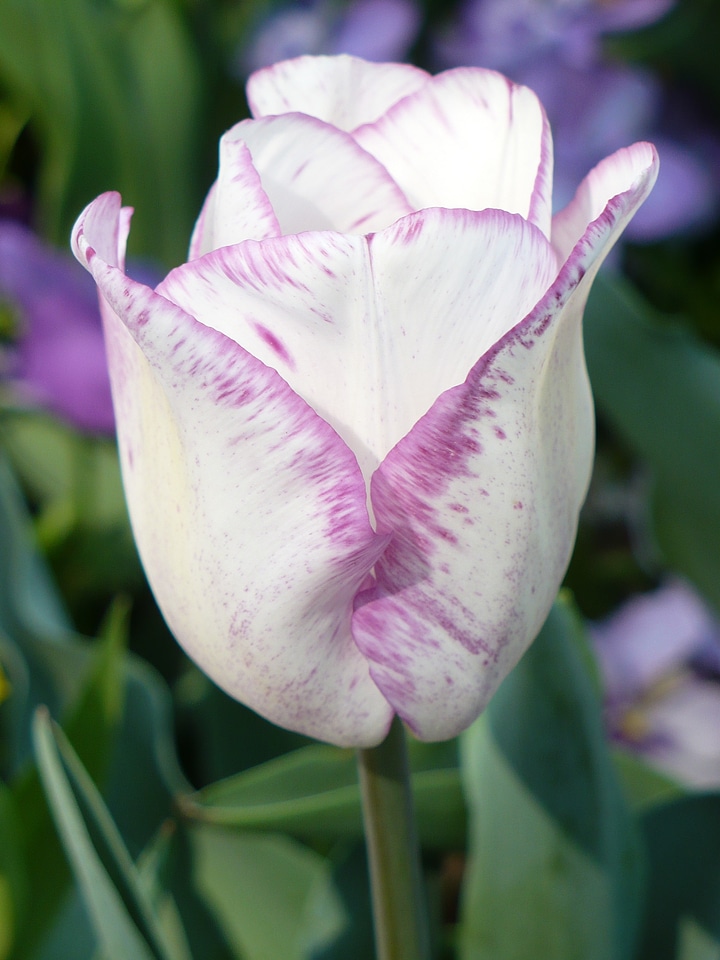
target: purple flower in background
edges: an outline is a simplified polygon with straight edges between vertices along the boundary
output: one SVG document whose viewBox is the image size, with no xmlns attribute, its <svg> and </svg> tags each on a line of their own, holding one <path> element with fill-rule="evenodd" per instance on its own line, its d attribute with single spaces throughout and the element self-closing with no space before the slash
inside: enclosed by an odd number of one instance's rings
<svg viewBox="0 0 720 960">
<path fill-rule="evenodd" d="M 240 72 L 244 74 L 282 60 L 305 54 L 335 54 L 346 53 L 374 61 L 404 60 L 421 26 L 421 13 L 413 0 L 358 0 L 342 7 L 325 0 L 310 0 L 286 6 L 265 22 L 244 54 Z"/>
<path fill-rule="evenodd" d="M 703 788 L 720 786 L 720 623 L 690 586 L 680 581 L 675 581 L 652 593 L 633 598 L 607 620 L 590 628 L 606 689 L 606 721 L 611 738 L 661 770 L 690 785 Z"/>
<path fill-rule="evenodd" d="M 44 408 L 84 431 L 111 435 L 114 431 L 114 421 L 105 353 L 95 286 L 85 272 L 71 259 L 43 243 L 32 231 L 15 221 L 0 221 L 0 304 L 5 304 L 18 324 L 18 337 L 8 350 L 2 372 L 11 379 L 20 397 L 26 401 Z"/>
<path fill-rule="evenodd" d="M 623 2 L 605 3 L 594 0 L 466 0 L 458 18 L 439 43 L 440 55 L 449 63 L 479 64 L 510 73 L 523 69 L 530 63 L 545 59 L 585 68 L 594 66 L 602 58 L 601 35 L 608 32 L 635 29 L 656 21 L 674 5 L 674 0 L 627 0 Z"/>
<path fill-rule="evenodd" d="M 684 122 L 681 129 L 671 130 L 667 123 L 668 111 L 661 86 L 652 72 L 611 61 L 603 54 L 602 39 L 608 32 L 640 28 L 660 18 L 674 5 L 673 0 L 628 0 L 607 4 L 592 0 L 467 0 L 454 24 L 437 41 L 436 50 L 441 65 L 476 64 L 496 69 L 533 88 L 545 105 L 554 134 L 556 199 L 559 208 L 570 200 L 582 171 L 622 144 L 639 138 L 650 139 L 659 146 L 661 169 L 656 190 L 627 232 L 628 239 L 654 240 L 678 231 L 696 229 L 708 223 L 716 213 L 720 188 L 716 177 L 717 157 L 713 144 L 708 144 L 699 127 Z"/>
</svg>

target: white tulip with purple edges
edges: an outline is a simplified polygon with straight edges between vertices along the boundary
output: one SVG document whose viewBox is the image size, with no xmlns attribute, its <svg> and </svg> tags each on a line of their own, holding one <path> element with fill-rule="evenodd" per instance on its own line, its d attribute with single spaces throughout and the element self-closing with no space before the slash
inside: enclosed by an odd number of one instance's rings
<svg viewBox="0 0 720 960">
<path fill-rule="evenodd" d="M 123 264 L 131 211 L 111 192 L 89 204 L 74 228 L 73 247 L 100 290 L 126 497 L 143 565 L 168 626 L 191 657 L 228 694 L 280 725 L 338 745 L 368 747 L 382 741 L 396 713 L 421 740 L 442 740 L 458 734 L 474 720 L 540 629 L 566 570 L 594 456 L 594 418 L 582 344 L 582 313 L 593 276 L 654 183 L 658 160 L 653 146 L 641 142 L 615 153 L 587 175 L 570 205 L 552 217 L 552 140 L 543 109 L 533 92 L 490 70 L 463 68 L 432 76 L 410 65 L 380 64 L 342 57 L 301 57 L 254 73 L 247 88 L 252 115 L 221 138 L 219 172 L 192 235 L 189 258 L 153 290 L 126 277 Z"/>
</svg>

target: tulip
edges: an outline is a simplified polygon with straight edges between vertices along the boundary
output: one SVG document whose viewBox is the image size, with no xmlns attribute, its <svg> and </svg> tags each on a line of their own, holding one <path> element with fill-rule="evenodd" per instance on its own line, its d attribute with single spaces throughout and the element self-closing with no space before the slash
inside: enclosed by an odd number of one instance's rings
<svg viewBox="0 0 720 960">
<path fill-rule="evenodd" d="M 383 739 L 395 713 L 423 740 L 449 739 L 469 725 L 540 629 L 566 569 L 593 458 L 593 409 L 582 349 L 581 315 L 592 279 L 603 258 L 652 186 L 658 162 L 652 145 L 641 143 L 620 151 L 591 171 L 566 209 L 551 218 L 552 140 L 541 105 L 532 92 L 491 71 L 459 68 L 433 77 L 413 67 L 341 57 L 300 57 L 252 75 L 247 89 L 253 117 L 236 125 L 221 139 L 219 173 L 197 222 L 187 263 L 175 269 L 153 290 L 124 276 L 123 258 L 130 217 L 117 194 L 104 194 L 88 206 L 73 229 L 73 250 L 95 277 L 101 296 L 125 488 L 137 544 L 152 588 L 171 630 L 195 662 L 229 694 L 278 724 L 339 745 L 373 746 Z"/>
</svg>

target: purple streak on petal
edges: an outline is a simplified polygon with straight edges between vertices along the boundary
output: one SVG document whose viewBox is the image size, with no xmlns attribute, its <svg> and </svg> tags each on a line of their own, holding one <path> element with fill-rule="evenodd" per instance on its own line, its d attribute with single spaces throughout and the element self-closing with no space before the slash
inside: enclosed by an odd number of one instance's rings
<svg viewBox="0 0 720 960">
<path fill-rule="evenodd" d="M 110 389 L 96 291 L 93 284 L 72 260 L 44 244 L 28 229 L 12 222 L 2 222 L 0 226 L 0 298 L 9 301 L 18 312 L 21 326 L 19 341 L 15 350 L 13 377 L 22 395 L 84 431 L 112 435 L 114 426 Z"/>
</svg>

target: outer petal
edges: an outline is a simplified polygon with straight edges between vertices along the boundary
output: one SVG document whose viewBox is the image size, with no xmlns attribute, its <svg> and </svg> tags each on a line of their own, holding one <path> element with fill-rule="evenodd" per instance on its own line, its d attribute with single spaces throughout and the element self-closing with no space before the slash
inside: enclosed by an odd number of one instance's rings
<svg viewBox="0 0 720 960">
<path fill-rule="evenodd" d="M 365 233 L 379 229 L 411 211 L 408 201 L 381 164 L 357 145 L 351 136 L 317 119 L 299 114 L 288 114 L 283 116 L 244 121 L 234 127 L 223 139 L 228 145 L 234 141 L 242 141 L 248 149 L 284 235 L 312 230 L 333 229 L 347 233 Z M 238 235 L 236 242 L 246 238 Z"/>
<path fill-rule="evenodd" d="M 432 77 L 424 86 L 392 107 L 381 119 L 354 130 L 355 139 L 385 166 L 415 209 L 434 206 L 459 207 L 475 210 L 497 208 L 522 215 L 549 236 L 551 207 L 552 147 L 550 129 L 541 104 L 533 92 L 492 71 L 473 68 L 459 68 Z"/>
<path fill-rule="evenodd" d="M 369 677 L 367 665 L 352 642 L 349 627 L 352 600 L 386 542 L 372 532 L 366 512 L 364 483 L 352 454 L 337 436 L 275 373 L 218 332 L 205 327 L 165 299 L 124 276 L 95 251 L 113 252 L 120 198 L 104 196 L 90 206 L 75 227 L 75 247 L 95 277 L 105 300 L 104 312 L 125 487 L 138 546 L 154 593 L 173 633 L 202 668 L 227 692 L 281 725 L 343 745 L 371 745 L 383 738 L 391 717 L 390 708 Z"/>
<path fill-rule="evenodd" d="M 609 199 L 621 193 L 626 187 L 644 174 L 648 167 L 657 166 L 657 153 L 652 143 L 638 142 L 629 147 L 621 149 L 602 161 L 584 178 L 571 202 L 553 218 L 551 239 L 561 261 L 565 261 L 586 230 L 587 224 L 601 215 Z"/>
<path fill-rule="evenodd" d="M 423 740 L 454 737 L 471 723 L 538 631 L 548 611 L 569 559 L 592 462 L 593 413 L 582 348 L 581 317 L 589 287 L 602 259 L 652 185 L 656 169 L 650 157 L 648 166 L 626 192 L 608 202 L 602 215 L 588 227 L 556 281 L 534 310 L 475 366 L 464 384 L 446 392 L 383 462 L 373 479 L 371 496 L 379 531 L 392 531 L 392 542 L 376 565 L 377 587 L 361 597 L 352 623 L 355 640 L 373 664 L 372 675 L 396 710 Z"/>
<path fill-rule="evenodd" d="M 254 117 L 300 112 L 316 117 L 342 130 L 349 131 L 362 124 L 376 120 L 396 102 L 424 85 L 431 78 L 426 72 L 406 64 L 381 64 L 367 61 L 348 55 L 333 56 L 305 56 L 281 62 L 252 74 L 247 83 L 248 104 Z"/>
<path fill-rule="evenodd" d="M 555 253 L 540 232 L 519 217 L 499 211 L 470 212 L 434 209 L 411 215 L 370 238 L 311 233 L 226 248 L 172 272 L 157 291 L 209 326 L 216 327 L 280 373 L 290 386 L 333 426 L 354 451 L 368 480 L 384 456 L 446 388 L 463 382 L 472 363 L 526 314 L 557 276 Z"/>
</svg>

